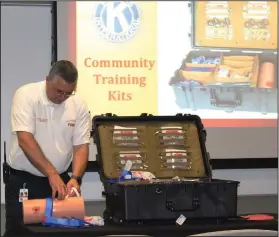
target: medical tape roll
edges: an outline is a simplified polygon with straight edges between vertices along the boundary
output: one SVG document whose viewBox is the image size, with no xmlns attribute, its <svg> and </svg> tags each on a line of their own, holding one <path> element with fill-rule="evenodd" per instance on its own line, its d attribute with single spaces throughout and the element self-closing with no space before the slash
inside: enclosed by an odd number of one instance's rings
<svg viewBox="0 0 279 237">
<path fill-rule="evenodd" d="M 262 64 L 260 68 L 260 72 L 259 76 L 258 83 L 257 87 L 260 88 L 274 88 L 275 86 L 275 68 L 274 64 L 269 62 L 266 62 Z"/>
</svg>

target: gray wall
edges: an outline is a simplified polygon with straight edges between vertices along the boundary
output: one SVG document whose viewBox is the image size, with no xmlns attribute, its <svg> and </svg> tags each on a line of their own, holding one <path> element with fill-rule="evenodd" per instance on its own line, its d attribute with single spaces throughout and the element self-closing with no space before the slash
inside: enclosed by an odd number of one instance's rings
<svg viewBox="0 0 279 237">
<path fill-rule="evenodd" d="M 45 78 L 51 65 L 51 9 L 50 5 L 37 6 L 27 5 L 18 6 L 14 5 L 1 5 L 1 160 L 3 163 L 3 142 L 7 141 L 7 152 L 9 151 L 10 145 L 10 136 L 11 132 L 10 123 L 10 118 L 12 99 L 15 90 L 22 85 L 33 82 L 45 80 Z M 4 188 L 2 180 L 1 183 L 1 203 L 4 203 Z"/>
</svg>

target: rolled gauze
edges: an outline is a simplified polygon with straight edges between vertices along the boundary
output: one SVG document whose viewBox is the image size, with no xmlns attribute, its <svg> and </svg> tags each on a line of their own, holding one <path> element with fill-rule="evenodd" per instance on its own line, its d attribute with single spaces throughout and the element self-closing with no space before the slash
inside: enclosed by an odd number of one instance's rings
<svg viewBox="0 0 279 237">
<path fill-rule="evenodd" d="M 54 217 L 61 218 L 65 217 L 69 218 L 73 217 L 75 218 L 84 219 L 85 215 L 84 200 L 81 196 L 77 197 L 70 197 L 63 200 L 54 199 L 53 202 L 53 207 L 52 216 Z M 46 199 L 36 199 L 32 200 L 24 200 L 23 203 L 23 220 L 24 224 L 31 224 L 42 223 L 44 218 L 46 206 Z"/>
<path fill-rule="evenodd" d="M 258 84 L 257 87 L 260 88 L 274 88 L 275 80 L 275 68 L 274 64 L 269 62 L 266 62 L 262 64 L 260 68 L 260 72 L 258 80 Z"/>
</svg>

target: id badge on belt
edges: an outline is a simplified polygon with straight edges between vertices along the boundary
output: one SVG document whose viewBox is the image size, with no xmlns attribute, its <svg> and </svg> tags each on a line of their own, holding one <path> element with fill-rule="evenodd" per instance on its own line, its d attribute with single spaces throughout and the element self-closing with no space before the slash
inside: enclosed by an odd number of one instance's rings
<svg viewBox="0 0 279 237">
<path fill-rule="evenodd" d="M 23 187 L 23 188 L 19 190 L 19 202 L 23 202 L 24 200 L 28 200 L 28 189 L 26 189 L 26 185 L 24 182 Z"/>
</svg>

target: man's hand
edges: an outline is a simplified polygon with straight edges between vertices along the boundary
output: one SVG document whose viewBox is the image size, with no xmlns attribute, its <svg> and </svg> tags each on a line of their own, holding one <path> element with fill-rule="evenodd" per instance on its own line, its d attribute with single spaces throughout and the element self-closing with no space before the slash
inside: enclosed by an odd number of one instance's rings
<svg viewBox="0 0 279 237">
<path fill-rule="evenodd" d="M 65 184 L 58 173 L 54 174 L 52 174 L 48 176 L 49 182 L 52 189 L 52 198 L 55 198 L 56 194 L 58 194 L 58 199 L 60 200 L 64 200 L 67 194 L 68 193 L 67 188 Z"/>
<path fill-rule="evenodd" d="M 77 181 L 77 180 L 72 178 L 67 184 L 68 195 L 69 194 L 70 194 L 72 188 L 75 188 L 79 193 L 80 195 L 81 193 L 80 186 Z"/>
</svg>

